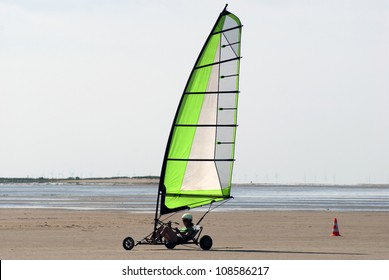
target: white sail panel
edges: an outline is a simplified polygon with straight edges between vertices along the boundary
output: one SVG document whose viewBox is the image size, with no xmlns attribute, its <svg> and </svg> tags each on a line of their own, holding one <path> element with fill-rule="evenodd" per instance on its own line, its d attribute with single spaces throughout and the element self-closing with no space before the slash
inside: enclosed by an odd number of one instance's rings
<svg viewBox="0 0 389 280">
<path fill-rule="evenodd" d="M 220 182 L 218 176 L 217 170 L 214 162 L 202 162 L 192 161 L 194 162 L 189 162 L 184 181 L 182 185 L 181 190 L 213 190 L 219 188 L 220 190 Z"/>
<path fill-rule="evenodd" d="M 214 162 L 200 161 L 188 161 L 181 190 L 208 190 L 220 188 L 219 176 Z M 189 159 L 213 159 L 215 154 L 216 126 L 211 126 L 209 127 L 197 127 L 193 142 Z M 217 124 L 218 104 L 218 94 L 205 94 L 201 111 L 198 122 L 201 125 L 213 125 Z M 219 79 L 219 65 L 212 66 L 212 68 L 207 88 L 207 92 L 214 92 L 218 91 Z M 218 62 L 220 54 L 220 47 L 219 45 L 213 62 Z"/>
</svg>

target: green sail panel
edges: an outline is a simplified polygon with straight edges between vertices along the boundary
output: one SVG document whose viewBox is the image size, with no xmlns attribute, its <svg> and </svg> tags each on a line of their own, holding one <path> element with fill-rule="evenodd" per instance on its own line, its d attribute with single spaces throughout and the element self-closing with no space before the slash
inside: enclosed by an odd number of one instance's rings
<svg viewBox="0 0 389 280">
<path fill-rule="evenodd" d="M 159 187 L 159 195 L 161 195 L 160 213 L 165 214 L 183 209 L 189 209 L 229 198 L 230 194 L 234 157 L 239 87 L 239 77 L 241 46 L 241 22 L 236 16 L 224 9 L 218 18 L 200 53 L 189 78 L 180 101 L 171 130 L 165 154 Z"/>
</svg>

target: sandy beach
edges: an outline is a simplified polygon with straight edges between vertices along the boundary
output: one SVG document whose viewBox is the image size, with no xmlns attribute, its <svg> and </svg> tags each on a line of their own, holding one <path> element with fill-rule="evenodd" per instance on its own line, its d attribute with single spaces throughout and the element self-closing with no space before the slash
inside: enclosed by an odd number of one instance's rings
<svg viewBox="0 0 389 280">
<path fill-rule="evenodd" d="M 232 213 L 228 212 L 211 212 L 202 223 L 204 227 L 203 233 L 213 237 L 213 248 L 209 251 L 204 251 L 195 245 L 187 246 L 178 246 L 171 251 L 162 246 L 141 245 L 136 247 L 131 251 L 125 251 L 122 247 L 123 237 L 130 236 L 137 240 L 142 238 L 152 231 L 153 213 L 136 214 L 119 211 L 114 212 L 104 211 L 40 210 L 28 209 L 7 210 L 3 208 L 0 212 L 0 258 L 4 260 L 21 259 L 76 259 L 112 259 L 116 260 L 137 259 L 232 259 L 321 260 L 325 259 L 336 260 L 341 259 L 354 260 L 389 259 L 389 212 L 301 212 L 296 211 L 284 212 L 241 211 Z M 333 217 L 337 218 L 341 237 L 332 237 Z M 194 219 L 198 219 L 203 214 L 193 211 Z M 180 215 L 175 215 L 171 220 L 180 221 Z"/>
</svg>

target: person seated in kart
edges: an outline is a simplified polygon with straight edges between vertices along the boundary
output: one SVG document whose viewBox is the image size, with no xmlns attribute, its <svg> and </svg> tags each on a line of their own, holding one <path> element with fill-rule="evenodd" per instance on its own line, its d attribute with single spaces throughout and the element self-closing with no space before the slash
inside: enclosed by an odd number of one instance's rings
<svg viewBox="0 0 389 280">
<path fill-rule="evenodd" d="M 193 218 L 191 214 L 189 213 L 185 213 L 182 217 L 182 222 L 183 220 L 184 227 L 180 229 L 173 229 L 169 226 L 165 225 L 163 225 L 157 229 L 157 235 L 160 239 L 161 235 L 163 237 L 169 242 L 177 244 L 181 244 L 185 243 L 190 240 L 192 235 L 195 231 L 193 221 L 192 223 Z"/>
</svg>

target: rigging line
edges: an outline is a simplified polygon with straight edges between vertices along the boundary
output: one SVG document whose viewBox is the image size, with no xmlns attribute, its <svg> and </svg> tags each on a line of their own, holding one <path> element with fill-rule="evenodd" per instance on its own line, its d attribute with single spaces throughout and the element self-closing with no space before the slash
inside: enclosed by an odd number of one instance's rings
<svg viewBox="0 0 389 280">
<path fill-rule="evenodd" d="M 178 212 L 173 212 L 172 214 L 165 218 L 161 220 L 159 218 L 160 221 L 164 221 L 171 218 L 173 216 Z"/>
<path fill-rule="evenodd" d="M 206 215 L 210 212 L 211 208 L 213 202 L 211 202 L 209 208 L 208 209 L 204 214 L 198 221 L 196 225 L 199 225 Z"/>
<path fill-rule="evenodd" d="M 230 197 L 224 200 L 219 204 L 213 208 L 208 211 L 211 211 L 221 206 L 225 203 L 229 201 L 229 200 L 234 198 L 235 197 L 231 196 Z M 211 205 L 209 206 L 212 206 L 212 202 Z"/>
<path fill-rule="evenodd" d="M 235 55 L 237 58 L 238 56 L 228 39 L 224 33 L 222 33 L 222 34 L 228 43 L 229 46 Z"/>
<path fill-rule="evenodd" d="M 213 208 L 212 207 L 212 206 L 214 202 L 214 201 L 211 202 L 208 209 L 204 214 L 198 221 L 196 225 L 199 225 L 204 218 L 209 212 L 214 210 L 215 209 L 219 207 L 228 201 L 232 198 L 234 197 L 231 196 L 229 197 Z"/>
<path fill-rule="evenodd" d="M 237 45 L 235 44 L 240 44 L 240 41 L 237 42 L 228 44 L 227 44 L 220 46 L 223 48 L 227 47 L 228 46 Z"/>
<path fill-rule="evenodd" d="M 198 221 L 196 224 L 196 226 L 199 225 L 200 225 L 200 224 L 206 215 L 210 212 L 210 207 Z M 211 202 L 210 206 L 211 208 L 211 206 L 213 202 Z"/>
<path fill-rule="evenodd" d="M 210 204 L 208 209 L 204 214 L 198 221 L 196 225 L 199 225 L 206 215 L 211 211 L 219 207 L 228 201 L 232 198 L 234 197 L 231 196 L 227 198 L 222 202 L 218 205 L 212 209 L 211 210 L 213 203 L 216 201 L 212 201 Z"/>
</svg>

